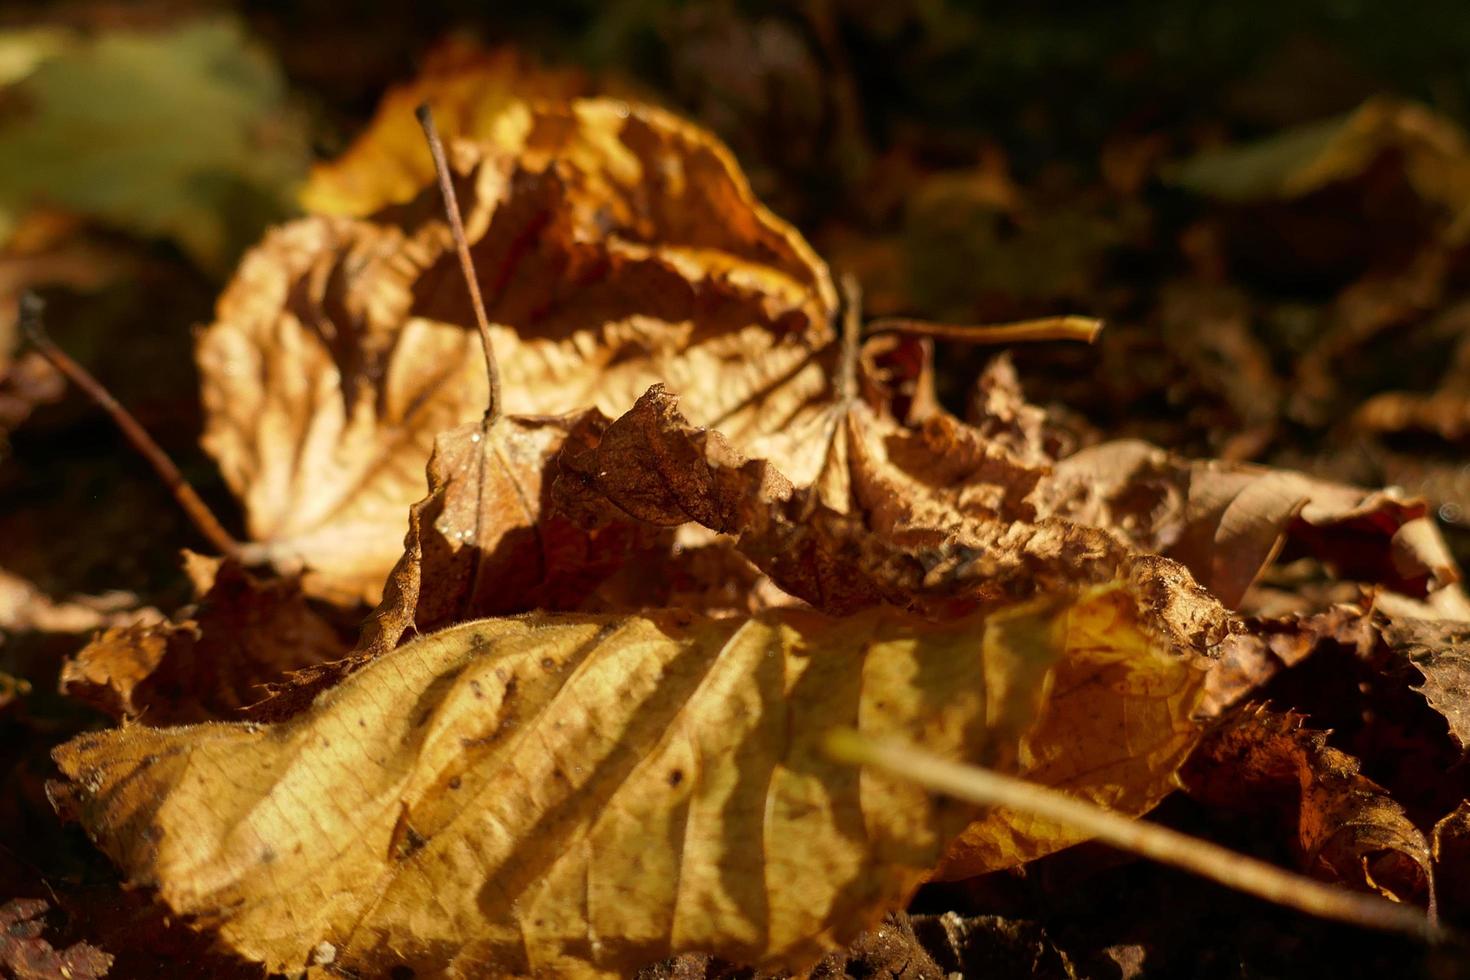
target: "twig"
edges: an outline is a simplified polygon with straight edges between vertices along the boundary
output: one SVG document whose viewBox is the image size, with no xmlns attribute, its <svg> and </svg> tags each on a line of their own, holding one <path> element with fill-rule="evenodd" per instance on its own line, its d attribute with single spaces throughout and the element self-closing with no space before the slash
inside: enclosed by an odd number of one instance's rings
<svg viewBox="0 0 1470 980">
<path fill-rule="evenodd" d="M 1128 818 L 1039 785 L 981 768 L 960 764 L 892 740 L 872 739 L 848 728 L 829 732 L 825 748 L 833 758 L 869 767 L 984 806 L 1007 807 L 1035 817 L 1060 823 L 1120 849 L 1195 873 L 1232 888 L 1302 912 L 1371 929 L 1399 932 L 1432 939 L 1444 937 L 1419 908 L 1392 902 L 1375 896 L 1342 890 L 1156 824 Z"/>
<path fill-rule="evenodd" d="M 857 396 L 858 363 L 861 349 L 862 333 L 861 309 L 862 303 L 861 286 L 856 276 L 845 272 L 839 279 L 842 329 L 840 359 L 836 381 L 836 391 L 839 401 L 849 401 Z"/>
<path fill-rule="evenodd" d="M 45 333 L 41 318 L 44 303 L 38 296 L 28 293 L 21 297 L 19 325 L 30 343 L 45 359 L 109 415 L 128 441 L 150 464 L 200 533 L 224 556 L 238 559 L 242 558 L 242 546 L 223 526 L 164 451 L 129 411 L 118 402 L 87 370 L 58 347 Z"/>
<path fill-rule="evenodd" d="M 1056 340 L 1071 340 L 1092 343 L 1103 327 L 1102 320 L 1078 316 L 1058 316 L 1002 324 L 984 325 L 967 325 L 936 323 L 904 318 L 879 318 L 869 322 L 868 335 L 893 332 L 975 344 L 998 344 Z"/>
<path fill-rule="evenodd" d="M 424 132 L 434 163 L 438 183 L 462 273 L 467 286 L 481 339 L 488 380 L 489 396 L 485 419 L 488 424 L 498 418 L 501 410 L 501 389 L 500 376 L 491 341 L 489 323 L 471 256 L 443 145 L 428 104 L 424 103 L 417 107 L 416 116 Z"/>
</svg>

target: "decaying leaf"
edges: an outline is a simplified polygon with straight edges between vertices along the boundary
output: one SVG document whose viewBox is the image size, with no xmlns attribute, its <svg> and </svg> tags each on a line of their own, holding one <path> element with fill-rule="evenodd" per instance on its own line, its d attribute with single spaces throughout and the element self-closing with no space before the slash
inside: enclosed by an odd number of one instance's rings
<svg viewBox="0 0 1470 980">
<path fill-rule="evenodd" d="M 1339 605 L 1321 613 L 1251 620 L 1246 630 L 1231 634 L 1218 647 L 1218 657 L 1210 672 L 1200 710 L 1207 717 L 1216 718 L 1258 691 L 1277 674 L 1302 662 L 1315 653 L 1323 642 L 1334 642 L 1366 653 L 1373 645 L 1373 632 L 1370 619 L 1360 607 Z"/>
<path fill-rule="evenodd" d="M 97 596 L 81 596 L 59 601 L 52 598 L 22 577 L 0 569 L 0 629 L 9 632 L 75 633 L 82 634 L 98 629 L 160 618 L 160 614 L 155 610 L 139 607 L 138 597 L 129 593 L 115 592 Z"/>
<path fill-rule="evenodd" d="M 666 527 L 691 521 L 738 537 L 739 548 L 780 587 L 824 610 L 843 612 L 880 603 L 925 607 L 927 594 L 935 605 L 975 603 L 1007 594 L 1008 589 L 1043 590 L 1048 586 L 1106 581 L 1117 576 L 1129 557 L 1122 545 L 1101 531 L 1057 523 L 1046 526 L 992 519 L 964 524 L 965 517 L 1000 517 L 1008 502 L 1006 481 L 984 481 L 983 467 L 993 465 L 1007 478 L 1014 468 L 1005 458 L 988 456 L 982 446 L 927 447 L 922 433 L 894 432 L 933 465 L 949 447 L 948 472 L 921 473 L 907 480 L 919 494 L 895 497 L 893 487 L 879 483 L 868 496 L 875 468 L 843 458 L 864 448 L 853 410 L 836 415 L 833 430 L 808 453 L 822 468 L 807 466 L 807 485 L 799 488 L 768 460 L 746 458 L 720 432 L 691 425 L 662 385 L 652 387 L 626 415 L 612 423 L 596 445 L 563 454 L 559 491 L 572 510 L 579 498 L 605 499 L 639 520 Z M 919 487 L 922 477 L 933 478 L 938 487 Z M 847 451 L 840 454 L 826 452 L 834 443 Z"/>
<path fill-rule="evenodd" d="M 593 407 L 618 416 L 651 384 L 665 379 L 690 393 L 685 407 L 695 419 L 746 440 L 793 425 L 815 412 L 830 388 L 821 355 L 831 344 L 835 291 L 826 268 L 794 230 L 757 203 L 727 151 L 702 131 L 661 111 L 611 100 L 580 100 L 563 107 L 513 107 L 499 116 L 494 141 L 450 147 L 473 253 L 486 298 L 508 414 L 556 414 Z M 435 435 L 479 417 L 487 395 L 472 318 L 436 190 L 374 222 L 314 217 L 276 231 L 244 261 L 198 348 L 207 421 L 204 443 L 245 505 L 250 533 L 280 568 L 304 561 L 307 591 L 341 601 L 376 600 L 399 552 L 408 507 L 424 495 L 423 468 Z"/>
<path fill-rule="evenodd" d="M 383 601 L 367 621 L 359 652 L 371 658 L 395 648 L 405 634 L 429 633 L 460 621 L 535 609 L 576 609 L 603 577 L 616 569 L 647 533 L 624 522 L 610 522 L 595 531 L 584 530 L 547 506 L 556 470 L 554 460 L 567 440 L 580 441 L 607 424 L 595 409 L 577 415 L 560 417 L 501 417 L 488 426 L 474 422 L 439 435 L 428 467 L 429 496 L 412 507 L 404 554 L 390 576 Z"/>
<path fill-rule="evenodd" d="M 56 751 L 69 782 L 53 792 L 134 882 L 150 884 L 175 912 L 212 926 L 232 949 L 273 969 L 297 970 L 330 947 L 334 970 L 381 972 L 395 965 L 467 975 L 613 975 L 689 950 L 756 965 L 809 965 L 903 902 L 974 816 L 973 810 L 832 762 L 821 750 L 823 736 L 838 724 L 916 741 L 937 754 L 1044 772 L 1070 751 L 1089 752 L 1103 779 L 1130 778 L 1137 723 L 1177 730 L 1199 692 L 1201 677 L 1187 651 L 1152 633 L 1131 589 L 1114 585 L 1070 599 L 1057 595 L 939 626 L 877 609 L 844 620 L 791 611 L 717 620 L 669 611 L 626 617 L 539 614 L 463 624 L 388 652 L 316 700 L 310 710 L 278 725 L 220 724 L 173 729 L 131 728 L 82 736 Z M 1099 743 L 1078 745 L 1074 699 L 1093 686 L 1104 698 L 1129 670 L 1152 680 L 1098 731 Z"/>
<path fill-rule="evenodd" d="M 1383 789 L 1360 773 L 1358 760 L 1327 744 L 1327 733 L 1306 727 L 1303 717 L 1258 706 L 1244 710 L 1227 725 L 1208 733 L 1180 774 L 1184 785 L 1192 797 L 1214 808 L 1272 815 L 1278 821 L 1305 871 L 1319 878 L 1378 893 L 1399 901 L 1425 905 L 1429 898 L 1430 862 L 1428 842 L 1399 806 Z"/>
<path fill-rule="evenodd" d="M 1430 708 L 1445 719 L 1450 736 L 1463 752 L 1470 748 L 1470 623 L 1386 617 L 1377 624 L 1383 640 L 1391 654 L 1405 662 L 1422 678 L 1413 687 L 1424 699 Z"/>
<path fill-rule="evenodd" d="M 1432 834 L 1432 851 L 1436 905 L 1440 915 L 1447 924 L 1462 928 L 1470 921 L 1470 801 L 1462 801 L 1458 807 L 1435 825 Z"/>
<path fill-rule="evenodd" d="M 50 903 L 42 899 L 13 899 L 0 906 L 0 964 L 15 980 L 96 980 L 107 975 L 114 961 L 111 955 L 85 942 L 79 942 L 62 950 L 56 950 L 42 937 L 46 927 L 40 917 L 49 909 Z"/>
<path fill-rule="evenodd" d="M 1460 575 L 1422 500 L 1404 499 L 1393 490 L 1369 491 L 1313 479 L 1298 473 L 1244 464 L 1185 460 L 1143 442 L 1124 441 L 1091 447 L 1056 463 L 1051 474 L 1032 496 L 1039 512 L 1114 530 L 1136 547 L 1178 559 L 1227 606 L 1237 607 L 1250 586 L 1289 540 L 1336 568 L 1341 577 L 1382 584 L 1415 597 L 1455 587 Z"/>
<path fill-rule="evenodd" d="M 594 86 L 585 72 L 571 68 L 549 69 L 537 65 L 528 56 L 508 46 L 486 50 L 471 41 L 454 36 L 428 52 L 416 79 L 385 92 L 371 122 L 338 159 L 315 165 L 299 196 L 303 207 L 315 213 L 360 217 L 371 214 L 386 206 L 408 202 L 432 182 L 435 168 L 414 114 L 417 105 L 429 104 L 445 139 L 492 137 L 497 119 L 507 108 L 523 100 L 565 100 L 593 94 Z"/>
<path fill-rule="evenodd" d="M 1470 215 L 1470 150 L 1464 133 L 1448 120 L 1419 105 L 1388 98 L 1373 98 L 1346 116 L 1314 124 L 1253 145 L 1209 152 L 1183 165 L 1176 179 L 1188 188 L 1232 201 L 1256 201 L 1303 196 L 1333 183 L 1362 175 L 1374 162 L 1389 156 L 1401 167 L 1410 186 L 1425 202 L 1442 209 L 1465 230 L 1465 221 Z"/>
<path fill-rule="evenodd" d="M 186 553 L 186 565 L 196 587 L 197 604 L 175 619 L 107 628 L 62 667 L 61 691 L 88 702 L 119 719 L 140 720 L 153 726 L 232 717 L 265 695 L 265 684 L 282 680 L 287 673 L 341 657 L 346 646 L 330 624 L 308 606 L 296 580 L 259 579 L 235 563 Z"/>
</svg>

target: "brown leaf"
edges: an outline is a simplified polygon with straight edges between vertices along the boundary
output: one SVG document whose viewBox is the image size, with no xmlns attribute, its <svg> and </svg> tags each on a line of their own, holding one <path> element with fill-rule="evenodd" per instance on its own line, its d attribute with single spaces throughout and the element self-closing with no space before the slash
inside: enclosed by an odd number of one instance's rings
<svg viewBox="0 0 1470 980">
<path fill-rule="evenodd" d="M 1456 809 L 1438 822 L 1433 828 L 1432 839 L 1436 910 L 1442 921 L 1451 926 L 1462 928 L 1470 923 L 1470 801 L 1462 801 Z"/>
<path fill-rule="evenodd" d="M 186 565 L 195 584 L 198 603 L 173 620 L 108 628 L 62 666 L 61 690 L 119 718 L 163 725 L 232 717 L 264 696 L 266 683 L 282 680 L 287 673 L 341 657 L 347 647 L 334 628 L 308 605 L 297 581 L 290 579 L 260 579 L 235 563 L 186 553 Z"/>
<path fill-rule="evenodd" d="M 728 152 L 703 131 L 655 109 L 608 100 L 586 100 L 559 107 L 507 109 L 490 142 L 450 147 L 475 261 L 488 305 L 507 413 L 539 416 L 595 407 L 616 417 L 650 384 L 665 379 L 692 392 L 687 407 L 699 422 L 718 423 L 736 438 L 753 438 L 800 423 L 826 398 L 835 292 L 826 268 L 794 230 L 757 203 Z M 399 553 L 408 507 L 425 494 L 422 473 L 435 434 L 478 419 L 487 395 L 476 333 L 436 190 L 429 189 L 413 203 L 364 222 L 314 217 L 277 230 L 247 258 L 219 303 L 217 322 L 201 335 L 198 351 L 207 421 L 204 443 L 245 505 L 249 532 L 277 568 L 304 562 L 307 592 L 339 601 L 376 600 Z"/>
<path fill-rule="evenodd" d="M 1277 674 L 1302 662 L 1312 655 L 1325 640 L 1356 649 L 1366 656 L 1375 639 L 1370 620 L 1359 607 L 1340 605 L 1321 613 L 1250 621 L 1246 630 L 1231 634 L 1219 645 L 1217 661 L 1212 665 L 1200 711 L 1204 717 L 1216 718 L 1258 691 Z"/>
<path fill-rule="evenodd" d="M 385 654 L 280 726 L 221 724 L 173 729 L 131 728 L 82 736 L 55 753 L 71 783 L 54 791 L 134 882 L 149 882 L 176 913 L 216 927 L 224 944 L 274 970 L 298 970 L 326 943 L 336 968 L 380 975 L 396 965 L 470 975 L 614 976 L 686 950 L 759 966 L 806 966 L 903 903 L 975 811 L 828 760 L 820 744 L 835 724 L 910 739 L 935 752 L 1014 770 L 1026 751 L 1048 760 L 1068 750 L 1050 741 L 1057 725 L 1033 726 L 1054 685 L 1051 668 L 1079 658 L 1124 661 L 1153 678 L 1148 692 L 1178 725 L 1199 691 L 1199 675 L 1186 652 L 1149 632 L 1130 588 L 1115 586 L 1074 597 L 1056 596 L 940 626 L 876 609 L 845 620 L 792 611 L 718 620 L 664 611 L 629 617 L 541 614 L 463 624 Z M 1139 730 L 1109 730 L 1108 745 L 1074 746 L 1103 759 L 1125 757 Z M 1098 697 L 1114 698 L 1107 671 L 1092 670 Z"/>
<path fill-rule="evenodd" d="M 577 500 L 606 499 L 636 519 L 668 527 L 692 520 L 717 531 L 738 536 L 740 550 L 785 590 L 827 611 L 845 612 L 879 603 L 954 611 L 987 599 L 1116 578 L 1130 557 L 1124 547 L 1103 532 L 1060 522 L 1034 525 L 1018 519 L 1027 511 L 1018 499 L 1035 475 L 987 446 L 947 416 L 933 416 L 922 431 L 899 429 L 856 403 L 831 411 L 826 438 L 780 436 L 818 449 L 803 456 L 784 454 L 803 463 L 806 486 L 800 489 L 768 460 L 746 458 L 718 431 L 693 427 L 663 385 L 656 385 L 623 417 L 613 422 L 596 445 L 564 453 L 558 493 L 574 509 Z"/>
<path fill-rule="evenodd" d="M 1227 606 L 1238 607 L 1248 588 L 1290 540 L 1336 568 L 1341 577 L 1379 583 L 1416 597 L 1455 587 L 1460 575 L 1422 500 L 1404 500 L 1393 490 L 1369 491 L 1314 479 L 1298 473 L 1244 464 L 1184 460 L 1156 447 L 1134 440 L 1093 446 L 1059 462 L 1031 498 L 1039 513 L 1115 530 L 1135 547 L 1179 560 Z"/>
<path fill-rule="evenodd" d="M 565 610 L 579 608 L 599 581 L 622 564 L 634 547 L 652 535 L 629 522 L 609 522 L 597 531 L 587 532 L 547 506 L 557 457 L 567 439 L 575 443 L 592 438 L 608 423 L 596 410 L 562 417 L 500 417 L 490 426 L 472 423 L 439 435 L 428 466 L 429 496 L 411 508 L 405 553 L 390 575 L 384 599 L 366 623 L 358 655 L 372 658 L 396 647 L 405 633 L 422 634 L 471 619 L 534 609 Z"/>
<path fill-rule="evenodd" d="M 1470 749 L 1470 623 L 1389 617 L 1379 623 L 1383 640 L 1391 652 L 1406 661 L 1421 678 L 1419 682 L 1412 685 L 1432 709 L 1445 719 L 1450 735 L 1462 753 Z"/>
<path fill-rule="evenodd" d="M 1307 728 L 1301 715 L 1274 712 L 1259 706 L 1244 710 L 1228 724 L 1208 733 L 1180 774 L 1187 793 L 1206 805 L 1230 811 L 1270 815 L 1282 828 L 1304 871 L 1320 878 L 1418 905 L 1428 904 L 1430 864 L 1428 845 L 1424 836 L 1380 786 L 1360 774 L 1358 760 L 1327 744 L 1327 733 Z"/>
<path fill-rule="evenodd" d="M 124 592 L 114 592 L 97 596 L 76 596 L 63 601 L 54 600 L 24 578 L 0 568 L 0 630 L 16 633 L 34 632 L 47 633 L 86 633 L 102 628 L 159 618 L 157 610 L 139 607 L 137 596 Z"/>
<path fill-rule="evenodd" d="M 13 899 L 0 906 L 0 964 L 17 980 L 92 980 L 106 976 L 113 962 L 113 956 L 85 942 L 79 942 L 58 952 L 42 936 L 46 926 L 39 917 L 51 906 L 45 899 Z"/>
</svg>

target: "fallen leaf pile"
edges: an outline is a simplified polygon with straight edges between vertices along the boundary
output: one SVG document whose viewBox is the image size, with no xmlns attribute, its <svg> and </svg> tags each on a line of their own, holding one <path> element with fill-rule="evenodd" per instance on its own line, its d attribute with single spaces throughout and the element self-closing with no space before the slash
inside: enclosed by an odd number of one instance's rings
<svg viewBox="0 0 1470 980">
<path fill-rule="evenodd" d="M 1470 601 L 1438 519 L 1443 498 L 1336 481 L 1327 467 L 1268 465 L 1286 424 L 1326 427 L 1347 400 L 1337 365 L 1408 314 L 1441 307 L 1470 216 L 1470 151 L 1457 130 L 1420 108 L 1379 99 L 1338 122 L 1248 149 L 1219 149 L 1163 172 L 1178 192 L 1209 196 L 1221 210 L 1192 232 L 1194 270 L 1121 338 L 1142 352 L 1153 329 L 1238 438 L 1194 459 L 1189 443 L 1024 397 L 1033 375 L 1070 403 L 1064 341 L 999 354 L 978 372 L 962 419 L 923 323 L 865 318 L 860 289 L 762 202 L 722 141 L 671 110 L 591 92 L 630 91 L 615 79 L 540 66 L 511 50 L 446 45 L 414 83 L 394 89 L 342 158 L 316 167 L 300 197 L 309 213 L 272 228 L 244 255 L 196 340 L 203 446 L 240 508 L 241 545 L 220 558 L 184 552 L 188 596 L 57 598 L 21 574 L 0 573 L 0 628 L 43 639 L 49 674 L 0 661 L 0 721 L 25 733 L 0 823 L 64 834 L 43 804 L 79 827 L 146 906 L 150 928 L 183 932 L 232 969 L 299 976 L 717 976 L 725 969 L 971 976 L 1003 953 L 1059 975 L 1085 975 L 1040 924 L 950 913 L 932 903 L 1068 874 L 1097 857 L 1077 827 L 956 801 L 829 755 L 825 738 L 844 728 L 1013 775 L 1135 819 L 1157 810 L 1206 834 L 1248 825 L 1251 850 L 1335 886 L 1422 908 L 1442 924 L 1470 923 Z M 1434 233 L 1405 264 L 1344 286 L 1290 393 L 1244 320 L 1245 301 L 1207 271 L 1248 247 L 1255 220 L 1309 225 L 1293 208 L 1360 179 L 1387 155 Z M 127 954 L 85 914 L 48 942 L 41 874 L 4 846 L 0 881 L 26 891 L 0 906 L 0 966 L 19 977 L 102 977 Z M 8 83 L 32 87 L 38 112 L 62 112 L 73 73 L 106 80 L 149 61 L 148 46 L 38 35 Z M 1376 434 L 1422 428 L 1453 442 L 1468 432 L 1456 361 L 1436 395 L 1378 393 L 1338 420 Z M 500 383 L 496 397 L 435 174 L 410 110 L 422 101 L 439 112 Z M 141 230 L 178 239 L 204 265 L 230 254 L 214 205 L 165 195 Z M 915 214 L 943 199 L 1020 215 L 1020 193 L 994 160 L 915 199 Z M 237 137 L 275 96 L 265 75 L 243 103 L 197 112 Z M 15 427 L 60 395 L 6 363 Z M 29 718 L 42 695 L 92 719 L 43 733 Z M 59 199 L 63 207 L 123 224 L 137 217 L 117 202 Z M 239 178 L 278 192 L 290 145 Z M 876 282 L 870 306 L 900 306 L 913 284 Z M 1265 406 L 1211 371 L 1264 377 Z M 0 112 L 0 145 L 45 158 Z M 209 157 L 157 174 L 173 195 Z M 1114 967 L 1147 961 L 1143 947 L 1108 946 Z M 178 50 L 212 52 L 226 39 L 203 29 Z M 1103 266 L 1080 252 L 1072 271 L 1085 287 Z M 1106 384 L 1141 391 L 1158 381 L 1119 371 Z M 54 904 L 90 888 L 80 862 Z M 201 66 L 159 62 L 158 85 Z M 1110 179 L 1127 184 L 1128 155 L 1115 148 Z M 0 222 L 21 213 L 0 193 Z"/>
</svg>

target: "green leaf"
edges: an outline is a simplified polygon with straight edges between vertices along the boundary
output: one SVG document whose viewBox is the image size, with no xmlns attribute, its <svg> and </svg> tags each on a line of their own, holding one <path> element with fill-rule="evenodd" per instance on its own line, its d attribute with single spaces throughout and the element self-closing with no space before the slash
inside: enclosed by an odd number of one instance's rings
<svg viewBox="0 0 1470 980">
<path fill-rule="evenodd" d="M 193 20 L 161 32 L 110 32 L 91 38 L 29 32 L 0 33 L 0 48 L 16 66 L 0 102 L 0 241 L 29 208 L 47 206 L 81 214 L 142 236 L 172 239 L 208 271 L 223 271 L 265 225 L 290 213 L 292 193 L 310 161 L 303 120 L 288 109 L 282 71 L 233 19 Z"/>
</svg>

